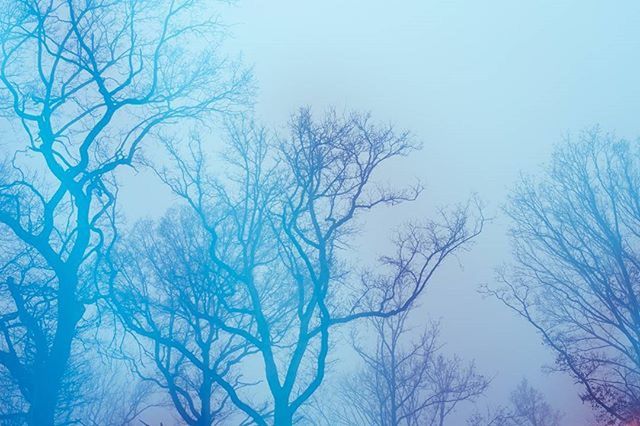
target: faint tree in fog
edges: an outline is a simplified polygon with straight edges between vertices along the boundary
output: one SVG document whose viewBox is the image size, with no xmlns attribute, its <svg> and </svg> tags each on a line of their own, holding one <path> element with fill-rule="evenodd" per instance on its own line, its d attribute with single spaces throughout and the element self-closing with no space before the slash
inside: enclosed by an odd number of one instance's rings
<svg viewBox="0 0 640 426">
<path fill-rule="evenodd" d="M 73 405 L 74 398 L 63 395 L 67 378 L 72 383 L 69 368 L 76 338 L 96 311 L 88 308 L 102 297 L 98 278 L 114 238 L 114 213 L 117 189 L 113 173 L 122 166 L 131 165 L 144 139 L 162 124 L 201 115 L 205 112 L 224 110 L 241 98 L 248 75 L 229 70 L 213 51 L 199 51 L 191 41 L 194 36 L 209 41 L 217 26 L 209 21 L 195 22 L 191 13 L 196 3 L 189 1 L 140 1 L 18 0 L 3 2 L 0 12 L 0 109 L 6 149 L 10 151 L 0 166 L 0 232 L 2 240 L 0 291 L 0 375 L 11 384 L 5 391 L 15 391 L 1 413 L 41 426 L 66 421 L 71 413 L 62 407 L 64 398 Z"/>
<path fill-rule="evenodd" d="M 541 392 L 529 385 L 527 380 L 523 379 L 511 394 L 510 399 L 510 403 L 508 407 L 501 407 L 493 410 L 489 409 L 485 415 L 476 412 L 468 421 L 468 426 L 559 426 L 562 416 L 560 412 L 552 408 L 549 403 L 545 400 Z"/>
<path fill-rule="evenodd" d="M 335 408 L 340 424 L 357 425 L 361 424 L 387 426 L 396 425 L 419 426 L 444 425 L 447 418 L 461 401 L 472 401 L 486 390 L 489 381 L 477 373 L 473 364 L 464 365 L 458 357 L 447 358 L 439 352 L 441 348 L 438 344 L 438 325 L 428 325 L 416 340 L 410 337 L 413 330 L 407 323 L 411 310 L 407 310 L 394 317 L 371 319 L 376 337 L 375 350 L 370 350 L 355 344 L 356 351 L 364 363 L 364 369 L 341 382 L 339 396 L 340 408 Z"/>
<path fill-rule="evenodd" d="M 619 141 L 598 131 L 585 132 L 577 141 L 570 140 L 558 147 L 547 170 L 540 179 L 524 178 L 512 195 L 506 210 L 513 220 L 511 235 L 515 252 L 515 265 L 501 275 L 503 286 L 489 291 L 531 323 L 557 355 L 556 367 L 560 370 L 569 372 L 584 388 L 583 399 L 593 404 L 611 422 L 633 420 L 640 415 L 640 163 L 638 144 Z"/>
<path fill-rule="evenodd" d="M 219 328 L 217 324 L 224 320 L 233 325 L 234 319 L 221 317 L 224 313 L 222 294 L 228 294 L 232 289 L 229 283 L 208 256 L 208 236 L 191 210 L 184 207 L 171 210 L 156 224 L 147 221 L 139 224 L 125 241 L 126 246 L 121 254 L 120 283 L 114 293 L 113 302 L 126 327 L 135 337 L 139 353 L 130 356 L 131 365 L 139 377 L 155 384 L 165 392 L 184 424 L 201 426 L 219 424 L 231 414 L 228 394 L 242 388 L 242 383 L 231 368 L 251 351 L 243 340 Z M 227 393 L 221 386 L 228 386 Z"/>
<path fill-rule="evenodd" d="M 395 254 L 381 259 L 380 270 L 360 275 L 346 267 L 347 245 L 362 213 L 383 205 L 391 206 L 416 197 L 420 190 L 392 191 L 374 183 L 375 175 L 383 164 L 412 152 L 415 148 L 404 133 L 397 134 L 392 128 L 373 126 L 368 116 L 354 114 L 342 117 L 330 112 L 321 122 L 315 122 L 308 110 L 302 110 L 292 118 L 289 137 L 271 144 L 263 130 L 245 122 L 231 126 L 231 144 L 223 158 L 225 164 L 216 180 L 207 171 L 201 146 L 195 139 L 187 153 L 167 143 L 177 165 L 171 170 L 158 169 L 158 173 L 174 192 L 184 198 L 198 220 L 197 226 L 208 234 L 207 253 L 219 283 L 211 292 L 219 299 L 219 310 L 202 318 L 255 352 L 264 369 L 262 376 L 270 397 L 266 404 L 248 396 L 253 387 L 238 390 L 234 382 L 220 374 L 215 379 L 236 406 L 258 424 L 292 425 L 300 408 L 313 395 L 323 381 L 330 344 L 330 332 L 335 326 L 363 318 L 390 317 L 406 310 L 423 290 L 435 272 L 451 254 L 467 247 L 482 228 L 483 217 L 473 218 L 468 205 L 442 214 L 442 223 L 428 222 L 408 227 L 394 242 Z M 393 296 L 401 291 L 407 296 L 398 304 Z"/>
<path fill-rule="evenodd" d="M 511 394 L 510 401 L 513 415 L 517 425 L 546 426 L 560 426 L 561 415 L 558 411 L 553 409 L 544 398 L 541 392 L 529 385 L 526 379 L 523 379 Z"/>
<path fill-rule="evenodd" d="M 86 366 L 93 369 L 86 374 L 84 386 L 91 389 L 91 392 L 85 392 L 77 410 L 73 414 L 73 419 L 68 423 L 83 426 L 121 426 L 138 425 L 140 418 L 144 412 L 156 405 L 152 402 L 153 390 L 149 382 L 133 382 L 130 372 L 122 371 L 124 366 L 111 358 L 105 362 L 95 360 Z"/>
</svg>

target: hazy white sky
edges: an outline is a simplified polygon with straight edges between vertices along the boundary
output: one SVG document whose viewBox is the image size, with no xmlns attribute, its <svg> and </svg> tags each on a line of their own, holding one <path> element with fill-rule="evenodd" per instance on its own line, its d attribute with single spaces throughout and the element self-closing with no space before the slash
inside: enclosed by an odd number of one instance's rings
<svg viewBox="0 0 640 426">
<path fill-rule="evenodd" d="M 428 185 L 422 201 L 403 210 L 409 216 L 427 215 L 435 205 L 463 200 L 474 191 L 488 204 L 488 212 L 496 217 L 472 252 L 459 259 L 465 268 L 452 265 L 426 294 L 422 307 L 423 315 L 442 319 L 446 348 L 476 361 L 481 372 L 496 376 L 488 397 L 496 402 L 505 401 L 518 380 L 525 375 L 566 415 L 567 425 L 584 424 L 585 414 L 568 377 L 541 374 L 541 366 L 553 359 L 525 323 L 493 300 L 483 300 L 476 291 L 479 284 L 493 281 L 493 268 L 508 259 L 504 220 L 498 210 L 520 170 L 532 172 L 546 159 L 553 145 L 566 135 L 596 124 L 625 138 L 640 137 L 640 59 L 640 1 L 461 1 L 408 0 L 404 1 L 355 0 L 345 1 L 244 0 L 223 14 L 227 23 L 233 24 L 229 48 L 242 51 L 246 62 L 254 65 L 259 91 L 257 110 L 259 117 L 271 126 L 283 125 L 297 106 L 310 105 L 319 113 L 327 106 L 371 111 L 376 118 L 410 130 L 425 147 L 394 172 L 402 177 L 417 176 Z M 373 246 L 384 250 L 385 235 L 368 234 Z M 389 220 L 383 213 L 372 220 Z"/>
</svg>

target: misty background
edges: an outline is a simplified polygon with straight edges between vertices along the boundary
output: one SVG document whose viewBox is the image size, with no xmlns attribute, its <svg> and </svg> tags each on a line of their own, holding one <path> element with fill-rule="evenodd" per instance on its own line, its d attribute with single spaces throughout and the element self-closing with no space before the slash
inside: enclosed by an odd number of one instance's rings
<svg viewBox="0 0 640 426">
<path fill-rule="evenodd" d="M 563 424 L 584 424 L 591 418 L 590 409 L 579 401 L 579 389 L 566 374 L 544 374 L 543 367 L 553 363 L 553 354 L 544 347 L 531 327 L 496 300 L 478 294 L 479 285 L 494 282 L 494 268 L 510 259 L 505 219 L 499 209 L 520 173 L 534 173 L 548 159 L 554 144 L 595 125 L 622 138 L 635 139 L 640 133 L 637 116 L 640 109 L 639 59 L 640 43 L 640 3 L 632 1 L 528 1 L 411 1 L 391 2 L 367 0 L 308 2 L 247 0 L 227 6 L 216 4 L 230 33 L 224 47 L 234 54 L 240 50 L 243 62 L 252 66 L 258 89 L 255 106 L 257 118 L 270 127 L 283 128 L 292 112 L 302 105 L 310 105 L 317 114 L 332 106 L 340 111 L 349 109 L 371 111 L 375 119 L 410 131 L 414 139 L 423 143 L 423 149 L 387 171 L 389 181 L 405 182 L 417 177 L 427 188 L 419 200 L 394 210 L 394 217 L 385 216 L 385 211 L 370 216 L 357 248 L 363 253 L 381 254 L 385 250 L 389 234 L 376 232 L 387 223 L 398 223 L 397 210 L 411 217 L 424 217 L 440 205 L 461 202 L 475 192 L 486 203 L 486 214 L 493 218 L 471 251 L 460 257 L 460 265 L 448 264 L 421 298 L 420 316 L 441 320 L 441 338 L 447 352 L 460 354 L 467 361 L 474 359 L 480 373 L 494 378 L 480 404 L 505 401 L 513 387 L 525 376 L 554 406 L 564 412 Z M 156 216 L 165 211 L 154 207 L 171 204 L 171 196 L 143 172 L 135 178 L 124 180 L 121 205 L 126 205 L 130 218 Z M 450 420 L 461 425 L 474 407 L 466 403 Z M 154 184 L 154 191 L 144 190 Z"/>
</svg>

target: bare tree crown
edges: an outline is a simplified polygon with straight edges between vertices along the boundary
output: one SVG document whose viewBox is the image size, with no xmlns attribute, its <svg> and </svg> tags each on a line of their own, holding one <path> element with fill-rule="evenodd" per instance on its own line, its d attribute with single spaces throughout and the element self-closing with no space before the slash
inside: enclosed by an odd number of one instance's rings
<svg viewBox="0 0 640 426">
<path fill-rule="evenodd" d="M 578 140 L 569 141 L 558 148 L 546 173 L 540 180 L 525 178 L 511 197 L 507 212 L 513 218 L 512 239 L 514 243 L 516 261 L 512 270 L 500 275 L 504 286 L 491 291 L 535 326 L 546 342 L 557 354 L 557 368 L 570 372 L 585 388 L 583 398 L 593 403 L 608 419 L 627 420 L 637 417 L 640 407 L 640 290 L 638 283 L 640 260 L 638 249 L 640 218 L 640 167 L 637 144 L 618 140 L 597 130 L 583 133 Z"/>
</svg>

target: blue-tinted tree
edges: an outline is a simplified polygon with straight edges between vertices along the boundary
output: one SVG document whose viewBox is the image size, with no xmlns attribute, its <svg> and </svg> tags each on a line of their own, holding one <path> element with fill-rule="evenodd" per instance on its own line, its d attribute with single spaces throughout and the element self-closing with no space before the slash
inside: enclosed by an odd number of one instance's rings
<svg viewBox="0 0 640 426">
<path fill-rule="evenodd" d="M 375 318 L 371 320 L 375 333 L 375 347 L 370 348 L 354 342 L 356 350 L 363 362 L 361 370 L 341 381 L 339 389 L 339 407 L 333 411 L 333 419 L 337 424 L 352 425 L 363 424 L 385 426 L 397 425 L 418 426 L 443 426 L 461 402 L 476 400 L 488 387 L 489 381 L 477 372 L 473 363 L 467 365 L 457 356 L 447 357 L 442 352 L 442 347 L 438 340 L 439 328 L 437 324 L 429 325 L 412 339 L 411 334 L 416 329 L 408 324 L 410 309 L 390 318 Z"/>
<path fill-rule="evenodd" d="M 5 415 L 41 426 L 66 421 L 79 398 L 66 395 L 76 381 L 70 376 L 71 358 L 79 334 L 96 312 L 95 305 L 105 293 L 99 277 L 115 236 L 117 186 L 114 173 L 122 167 L 132 165 L 143 141 L 162 125 L 228 108 L 242 99 L 248 75 L 231 69 L 212 51 L 189 42 L 196 36 L 208 41 L 216 29 L 211 20 L 194 21 L 194 1 L 82 0 L 16 0 L 3 3 L 0 13 L 0 102 L 4 148 L 7 155 L 0 168 L 0 230 L 3 246 L 0 285 L 0 373 L 16 392 Z"/>
<path fill-rule="evenodd" d="M 230 393 L 234 393 L 244 386 L 241 375 L 233 367 L 251 353 L 250 347 L 241 339 L 224 331 L 218 324 L 223 321 L 233 325 L 234 318 L 224 313 L 222 294 L 229 293 L 229 282 L 208 256 L 208 235 L 199 224 L 192 210 L 183 207 L 171 209 L 157 224 L 150 221 L 140 222 L 125 240 L 118 256 L 119 277 L 112 293 L 112 302 L 131 338 L 123 339 L 122 352 L 139 378 L 158 387 L 185 424 L 197 426 L 206 426 L 232 420 L 233 406 L 228 402 Z M 247 324 L 237 323 L 236 328 Z"/>
<path fill-rule="evenodd" d="M 527 320 L 540 334 L 544 341 L 557 355 L 556 368 L 568 372 L 584 389 L 582 397 L 601 412 L 603 421 L 626 422 L 639 419 L 640 412 L 640 168 L 638 144 L 622 141 L 593 130 L 557 147 L 549 165 L 540 178 L 524 178 L 511 195 L 506 211 L 513 220 L 511 232 L 515 256 L 514 266 L 500 275 L 503 285 L 489 291 Z"/>
<path fill-rule="evenodd" d="M 541 392 L 530 385 L 526 379 L 523 379 L 513 391 L 511 392 L 508 405 L 486 410 L 486 413 L 475 412 L 467 422 L 468 426 L 559 426 L 561 423 L 562 413 L 552 407 L 546 400 Z"/>
<path fill-rule="evenodd" d="M 415 149 L 406 133 L 397 133 L 392 128 L 373 125 L 368 116 L 356 114 L 340 116 L 332 112 L 320 121 L 314 121 L 309 110 L 304 109 L 292 117 L 289 137 L 269 141 L 263 131 L 246 122 L 231 126 L 231 140 L 218 169 L 225 171 L 214 177 L 208 170 L 201 144 L 194 141 L 190 150 L 182 151 L 173 142 L 166 143 L 176 163 L 169 169 L 157 169 L 158 173 L 174 192 L 183 198 L 198 220 L 193 224 L 208 233 L 207 254 L 223 287 L 215 286 L 210 290 L 220 300 L 217 314 L 201 313 L 212 325 L 247 346 L 263 366 L 262 383 L 257 387 L 234 388 L 234 383 L 222 374 L 216 377 L 217 384 L 228 393 L 230 400 L 255 423 L 285 425 L 295 423 L 298 411 L 318 389 L 324 378 L 330 347 L 330 335 L 336 326 L 365 318 L 393 316 L 409 308 L 448 256 L 466 247 L 482 228 L 482 216 L 473 217 L 468 205 L 443 216 L 441 223 L 427 222 L 399 234 L 393 255 L 382 258 L 378 271 L 360 274 L 345 267 L 349 258 L 348 244 L 362 213 L 383 206 L 392 206 L 415 198 L 421 189 L 390 190 L 375 183 L 375 176 L 384 164 L 410 153 Z M 257 401 L 253 392 L 265 389 L 269 398 Z M 401 290 L 406 297 L 398 303 L 394 296 Z M 158 340 L 154 335 L 147 333 L 146 338 Z"/>
</svg>

